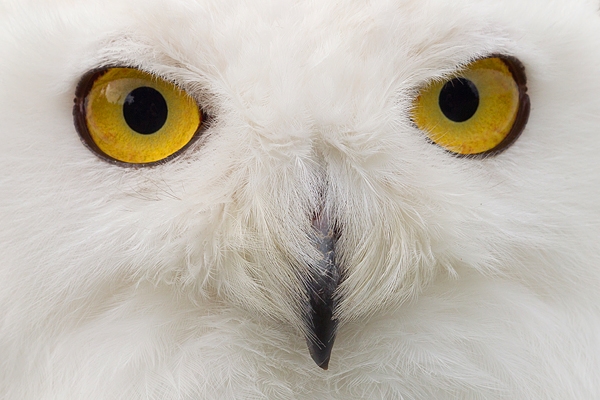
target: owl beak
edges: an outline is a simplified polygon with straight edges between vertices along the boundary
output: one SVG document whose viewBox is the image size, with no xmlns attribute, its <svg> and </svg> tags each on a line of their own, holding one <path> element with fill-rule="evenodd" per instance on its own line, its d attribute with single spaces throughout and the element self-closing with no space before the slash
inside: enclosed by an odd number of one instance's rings
<svg viewBox="0 0 600 400">
<path fill-rule="evenodd" d="M 336 304 L 334 293 L 340 282 L 341 274 L 335 259 L 335 246 L 338 236 L 332 226 L 327 212 L 323 211 L 313 218 L 312 225 L 314 233 L 313 241 L 321 256 L 311 267 L 306 285 L 308 300 L 306 319 L 308 329 L 307 342 L 310 355 L 317 365 L 327 371 L 338 322 L 334 317 L 334 311 Z"/>
</svg>

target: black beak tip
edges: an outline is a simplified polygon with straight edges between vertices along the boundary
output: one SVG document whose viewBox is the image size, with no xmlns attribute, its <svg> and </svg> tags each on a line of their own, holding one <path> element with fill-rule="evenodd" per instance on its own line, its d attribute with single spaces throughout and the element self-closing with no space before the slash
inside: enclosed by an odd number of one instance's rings
<svg viewBox="0 0 600 400">
<path fill-rule="evenodd" d="M 309 344 L 308 348 L 310 352 L 310 355 L 315 363 L 321 368 L 325 370 L 329 367 L 329 360 L 331 357 L 331 348 L 330 346 L 329 351 L 325 350 L 318 349 L 317 346 Z"/>
<path fill-rule="evenodd" d="M 331 224 L 327 213 L 321 213 L 314 217 L 312 223 L 314 230 L 314 244 L 322 256 L 312 264 L 305 282 L 307 290 L 306 324 L 309 331 L 307 335 L 307 343 L 310 355 L 316 364 L 324 370 L 328 369 L 331 354 L 334 343 L 338 322 L 334 315 L 334 311 L 336 307 L 336 299 L 334 295 L 341 279 L 340 270 L 335 259 L 335 244 L 338 237 Z"/>
<path fill-rule="evenodd" d="M 328 369 L 331 353 L 333 346 L 333 340 L 330 340 L 325 346 L 321 345 L 321 346 L 308 339 L 308 344 L 309 352 L 312 358 L 317 365 L 324 370 Z"/>
<path fill-rule="evenodd" d="M 324 370 L 328 370 L 329 359 L 327 359 L 327 361 L 326 359 L 324 363 L 323 361 L 323 364 L 317 365 Z"/>
</svg>

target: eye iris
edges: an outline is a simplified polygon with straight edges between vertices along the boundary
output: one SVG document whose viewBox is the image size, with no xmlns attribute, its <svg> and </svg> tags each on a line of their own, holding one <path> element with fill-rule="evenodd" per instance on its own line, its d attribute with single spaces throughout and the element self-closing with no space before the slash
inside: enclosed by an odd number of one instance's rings
<svg viewBox="0 0 600 400">
<path fill-rule="evenodd" d="M 128 94 L 123 105 L 123 115 L 128 126 L 136 132 L 144 135 L 153 134 L 162 128 L 167 120 L 168 112 L 167 104 L 164 98 L 160 92 L 150 87 L 143 86 L 135 89 Z"/>
<path fill-rule="evenodd" d="M 432 142 L 453 154 L 483 157 L 497 154 L 510 146 L 524 130 L 530 112 L 530 103 L 527 91 L 524 67 L 517 59 L 509 56 L 492 56 L 474 61 L 464 66 L 458 74 L 443 80 L 434 81 L 421 88 L 414 100 L 411 112 L 411 120 L 427 137 Z"/>
<path fill-rule="evenodd" d="M 462 78 L 454 78 L 445 84 L 440 92 L 439 99 L 439 106 L 444 115 L 453 122 L 463 122 L 469 120 L 476 112 L 479 106 L 479 93 L 475 85 L 470 80 Z"/>
<path fill-rule="evenodd" d="M 123 166 L 130 165 L 146 166 L 174 157 L 202 133 L 202 113 L 197 102 L 187 93 L 171 82 L 144 71 L 126 67 L 112 67 L 100 70 L 93 70 L 83 76 L 77 88 L 73 115 L 76 128 L 86 146 L 103 159 Z"/>
</svg>

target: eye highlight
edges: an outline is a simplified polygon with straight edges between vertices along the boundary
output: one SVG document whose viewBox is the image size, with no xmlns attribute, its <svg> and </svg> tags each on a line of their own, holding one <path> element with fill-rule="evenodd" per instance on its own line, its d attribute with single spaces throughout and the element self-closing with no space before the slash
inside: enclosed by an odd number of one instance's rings
<svg viewBox="0 0 600 400">
<path fill-rule="evenodd" d="M 422 89 L 414 100 L 411 117 L 417 127 L 425 133 L 432 142 L 457 155 L 476 156 L 495 154 L 505 149 L 515 141 L 524 129 L 529 116 L 530 104 L 526 86 L 526 79 L 523 66 L 518 60 L 510 57 L 495 56 L 475 61 L 453 76 L 445 80 L 431 83 Z"/>
<path fill-rule="evenodd" d="M 109 68 L 88 74 L 81 81 L 77 89 L 74 110 L 75 126 L 83 141 L 90 149 L 102 158 L 121 165 L 147 165 L 172 158 L 189 145 L 198 134 L 202 124 L 202 113 L 193 98 L 173 84 L 146 72 L 131 68 Z"/>
</svg>

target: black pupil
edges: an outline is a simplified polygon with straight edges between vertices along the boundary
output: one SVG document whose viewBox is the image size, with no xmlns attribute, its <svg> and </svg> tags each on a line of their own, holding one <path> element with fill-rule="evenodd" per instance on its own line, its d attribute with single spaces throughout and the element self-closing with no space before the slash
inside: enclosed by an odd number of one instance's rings
<svg viewBox="0 0 600 400">
<path fill-rule="evenodd" d="M 462 78 L 454 78 L 445 84 L 440 93 L 439 98 L 439 107 L 445 116 L 452 121 L 457 122 L 463 122 L 471 118 L 475 113 L 479 105 L 479 94 L 477 88 L 470 80 Z"/>
<path fill-rule="evenodd" d="M 155 89 L 148 87 L 139 87 L 130 92 L 127 96 L 123 105 L 123 114 L 126 122 L 133 131 L 145 135 L 154 133 L 161 129 L 167 120 L 168 110 L 167 104 L 163 96 Z"/>
</svg>

